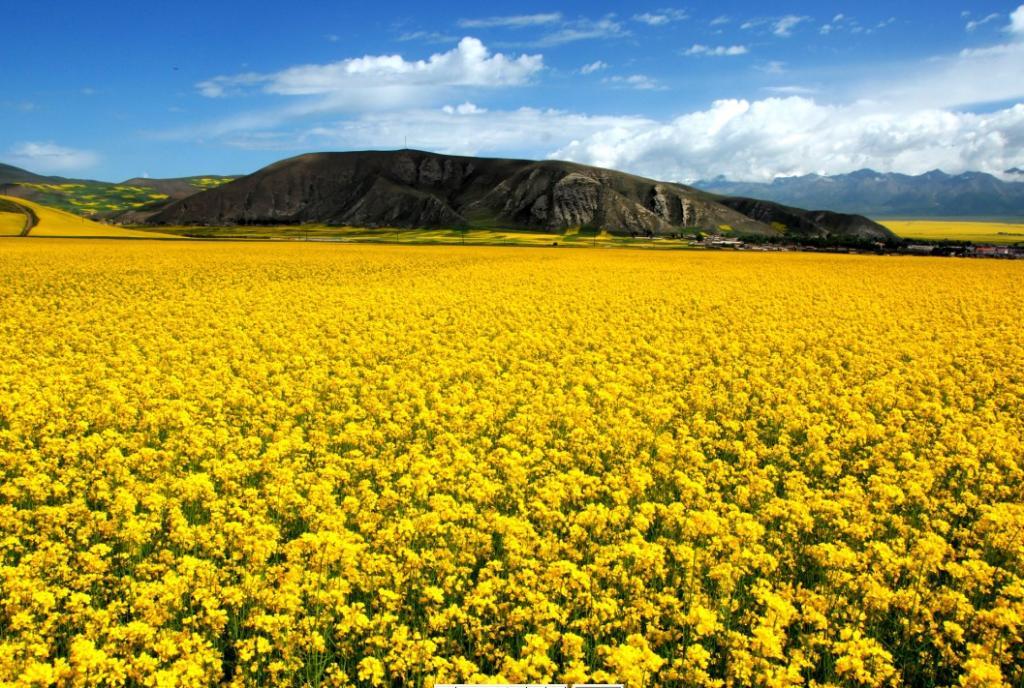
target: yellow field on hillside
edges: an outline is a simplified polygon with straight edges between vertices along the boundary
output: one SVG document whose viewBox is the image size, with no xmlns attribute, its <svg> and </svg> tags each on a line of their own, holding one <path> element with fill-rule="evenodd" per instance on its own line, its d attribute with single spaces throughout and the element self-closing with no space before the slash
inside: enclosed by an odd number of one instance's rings
<svg viewBox="0 0 1024 688">
<path fill-rule="evenodd" d="M 624 682 L 631 688 L 671 686 L 1020 686 L 1024 681 L 1024 264 L 795 253 L 671 252 L 351 245 L 71 241 L 8 241 L 0 254 L 0 683 L 16 685 L 432 686 L 436 682 Z"/>
<path fill-rule="evenodd" d="M 940 221 L 934 220 L 883 220 L 879 222 L 900 236 L 910 239 L 971 241 L 977 243 L 1007 244 L 1024 242 L 1024 224 L 1013 224 L 989 222 Z"/>
<path fill-rule="evenodd" d="M 102 237 L 123 238 L 157 238 L 169 236 L 154 232 L 146 232 L 98 223 L 70 213 L 19 198 L 0 195 L 0 199 L 19 204 L 33 210 L 40 221 L 30 232 L 30 236 Z M 21 226 L 19 217 L 19 232 Z"/>
<path fill-rule="evenodd" d="M 25 220 L 24 215 L 17 213 L 0 211 L 0 236 L 15 236 L 19 235 L 24 225 Z"/>
</svg>

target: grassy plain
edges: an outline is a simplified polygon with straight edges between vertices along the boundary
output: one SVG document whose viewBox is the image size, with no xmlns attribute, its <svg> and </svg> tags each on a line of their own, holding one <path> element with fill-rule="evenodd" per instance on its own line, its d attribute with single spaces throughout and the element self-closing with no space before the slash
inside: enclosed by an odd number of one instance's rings
<svg viewBox="0 0 1024 688">
<path fill-rule="evenodd" d="M 1011 244 L 1024 242 L 1024 223 L 977 222 L 952 220 L 880 220 L 879 222 L 901 237 L 910 239 L 970 241 L 977 243 Z"/>
<path fill-rule="evenodd" d="M 624 682 L 632 688 L 671 686 L 1020 686 L 1024 680 L 1024 297 L 1021 263 L 827 255 L 199 242 L 8 241 L 0 254 L 0 683 L 12 685 L 430 686 L 435 682 Z"/>
</svg>

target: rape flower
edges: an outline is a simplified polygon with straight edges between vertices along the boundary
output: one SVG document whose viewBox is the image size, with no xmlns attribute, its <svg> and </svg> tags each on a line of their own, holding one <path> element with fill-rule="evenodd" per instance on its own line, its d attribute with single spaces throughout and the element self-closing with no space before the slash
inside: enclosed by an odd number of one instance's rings
<svg viewBox="0 0 1024 688">
<path fill-rule="evenodd" d="M 1013 262 L 929 261 L 813 254 L 764 255 L 629 251 L 574 253 L 476 248 L 10 241 L 0 255 L 0 685 L 370 686 L 502 681 L 624 682 L 632 686 L 1021 685 L 1024 665 L 1024 400 L 1021 266 Z"/>
</svg>

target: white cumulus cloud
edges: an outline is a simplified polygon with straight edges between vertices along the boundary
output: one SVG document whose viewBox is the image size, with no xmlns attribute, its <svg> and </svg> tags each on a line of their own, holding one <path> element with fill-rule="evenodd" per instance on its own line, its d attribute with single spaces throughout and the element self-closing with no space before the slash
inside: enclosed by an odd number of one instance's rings
<svg viewBox="0 0 1024 688">
<path fill-rule="evenodd" d="M 1024 36 L 1024 5 L 1020 5 L 1010 16 L 1011 22 L 1007 29 L 1009 31 L 1015 34 Z"/>
<path fill-rule="evenodd" d="M 660 26 L 675 22 L 682 21 L 689 17 L 688 13 L 682 10 L 676 9 L 663 9 L 655 12 L 647 12 L 640 14 L 634 15 L 633 19 L 638 22 L 644 23 L 650 26 Z"/>
<path fill-rule="evenodd" d="M 810 95 L 818 93 L 818 89 L 797 85 L 784 85 L 780 86 L 764 87 L 762 90 L 775 94 L 784 95 Z"/>
<path fill-rule="evenodd" d="M 483 114 L 487 112 L 487 109 L 479 107 L 473 103 L 469 102 L 466 102 L 457 106 L 446 105 L 441 109 L 445 114 L 474 115 Z"/>
<path fill-rule="evenodd" d="M 976 20 L 971 20 L 966 23 L 965 27 L 968 32 L 972 32 L 982 26 L 998 19 L 1001 15 L 997 13 L 991 13 L 983 18 Z"/>
<path fill-rule="evenodd" d="M 551 32 L 528 44 L 532 47 L 553 47 L 584 40 L 609 39 L 621 38 L 630 35 L 620 22 L 615 20 L 613 16 L 608 16 L 598 20 L 582 19 L 566 23 L 559 29 Z"/>
<path fill-rule="evenodd" d="M 356 89 L 361 91 L 394 87 L 489 86 L 522 85 L 543 68 L 543 56 L 536 55 L 507 56 L 501 53 L 493 53 L 478 39 L 466 36 L 453 50 L 434 54 L 425 60 L 407 60 L 399 55 L 381 55 L 347 59 L 334 63 L 296 66 L 270 74 L 249 73 L 211 78 L 198 84 L 199 92 L 209 97 L 221 97 L 242 89 L 259 86 L 265 93 L 294 96 L 333 95 Z"/>
<path fill-rule="evenodd" d="M 684 54 L 690 56 L 697 56 L 701 55 L 708 56 L 737 56 L 746 54 L 749 50 L 745 45 L 719 46 L 709 46 L 701 44 L 695 44 L 686 50 Z"/>
<path fill-rule="evenodd" d="M 788 37 L 792 35 L 792 30 L 801 23 L 810 20 L 807 16 L 787 15 L 773 22 L 772 29 L 772 33 L 780 37 Z"/>
<path fill-rule="evenodd" d="M 458 25 L 463 28 L 520 28 L 557 23 L 561 21 L 563 15 L 557 13 L 544 13 L 524 15 L 499 16 L 476 19 L 465 19 L 459 20 Z"/>
<path fill-rule="evenodd" d="M 603 79 L 603 82 L 614 86 L 632 88 L 638 90 L 663 90 L 662 85 L 656 80 L 646 75 L 637 74 L 626 76 L 614 76 Z"/>
<path fill-rule="evenodd" d="M 601 60 L 597 60 L 597 61 L 587 64 L 580 68 L 580 72 L 585 75 L 590 74 L 606 69 L 610 66 L 605 62 Z"/>
</svg>

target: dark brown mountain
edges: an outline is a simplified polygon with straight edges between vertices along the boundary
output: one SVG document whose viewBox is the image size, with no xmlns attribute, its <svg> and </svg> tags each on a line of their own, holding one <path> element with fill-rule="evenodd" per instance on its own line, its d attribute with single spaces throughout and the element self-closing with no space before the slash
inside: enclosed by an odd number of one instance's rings
<svg viewBox="0 0 1024 688">
<path fill-rule="evenodd" d="M 151 217 L 149 223 L 161 225 L 271 225 L 313 223 L 367 227 L 481 227 L 559 230 L 571 227 L 599 227 L 618 234 L 663 235 L 697 230 L 715 232 L 726 226 L 741 235 L 782 235 L 790 223 L 751 217 L 721 202 L 721 198 L 684 185 L 653 180 L 619 172 L 567 162 L 461 157 L 404 150 L 389 152 L 316 153 L 284 160 L 220 187 L 174 202 Z M 802 232 L 823 236 L 844 231 L 845 224 L 862 225 L 836 216 L 796 221 Z M 864 233 L 888 236 L 887 230 L 867 221 Z"/>
<path fill-rule="evenodd" d="M 144 177 L 137 177 L 121 182 L 120 187 L 151 189 L 154 193 L 166 195 L 166 199 L 153 200 L 142 206 L 119 210 L 107 216 L 111 221 L 122 224 L 146 224 L 153 215 L 174 202 L 194 195 L 208 189 L 215 188 L 233 180 L 236 176 L 207 175 L 165 179 Z"/>
<path fill-rule="evenodd" d="M 737 197 L 720 197 L 718 202 L 754 220 L 776 227 L 784 227 L 786 236 L 796 239 L 827 239 L 884 240 L 897 238 L 890 230 L 861 215 L 845 214 L 822 210 L 805 210 L 763 200 Z"/>
<path fill-rule="evenodd" d="M 547 229 L 551 230 L 577 226 L 600 226 L 619 233 L 667 234 L 683 227 L 713 229 L 726 225 L 747 233 L 773 233 L 771 228 L 712 201 L 707 194 L 680 185 L 663 183 L 611 171 L 566 162 L 495 159 L 446 156 L 408 150 L 389 152 L 318 153 L 285 160 L 236 181 L 170 205 L 150 219 L 151 223 L 180 225 L 295 224 L 310 222 L 358 226 L 432 227 L 457 226 Z"/>
</svg>

